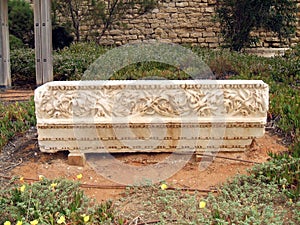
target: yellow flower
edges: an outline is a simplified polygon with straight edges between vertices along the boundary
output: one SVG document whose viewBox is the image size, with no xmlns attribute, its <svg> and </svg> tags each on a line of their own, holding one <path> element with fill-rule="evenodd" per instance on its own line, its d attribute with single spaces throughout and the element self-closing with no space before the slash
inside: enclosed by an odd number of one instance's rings
<svg viewBox="0 0 300 225">
<path fill-rule="evenodd" d="M 20 183 L 21 181 L 23 184 L 24 181 L 24 177 L 20 177 L 19 181 L 20 179 Z"/>
<path fill-rule="evenodd" d="M 7 221 L 3 224 L 6 225 L 11 225 L 11 222 L 9 221 Z"/>
<path fill-rule="evenodd" d="M 51 186 L 52 190 L 54 190 L 57 185 L 57 183 L 52 183 Z"/>
<path fill-rule="evenodd" d="M 167 185 L 163 183 L 161 186 L 162 191 L 163 190 L 165 190 L 169 187 Z"/>
<path fill-rule="evenodd" d="M 82 179 L 83 175 L 81 174 L 79 174 L 76 176 L 78 180 Z"/>
<path fill-rule="evenodd" d="M 44 177 L 43 175 L 39 175 L 38 177 L 40 182 L 41 181 L 45 178 Z"/>
<path fill-rule="evenodd" d="M 289 202 L 292 203 L 293 203 L 293 201 L 290 197 Z"/>
<path fill-rule="evenodd" d="M 29 223 L 32 225 L 37 225 L 38 224 L 38 220 L 34 220 Z"/>
<path fill-rule="evenodd" d="M 206 207 L 206 202 L 204 201 L 200 201 L 199 204 L 199 208 L 202 209 Z"/>
<path fill-rule="evenodd" d="M 23 185 L 20 187 L 20 191 L 23 192 L 25 191 L 26 187 L 27 186 Z"/>
<path fill-rule="evenodd" d="M 61 216 L 57 221 L 58 225 L 59 224 L 65 223 L 65 216 Z"/>
<path fill-rule="evenodd" d="M 17 221 L 17 224 L 15 225 L 22 225 L 22 221 Z"/>
<path fill-rule="evenodd" d="M 86 217 L 85 215 L 83 219 L 85 223 L 89 221 L 90 218 L 88 214 Z"/>
</svg>

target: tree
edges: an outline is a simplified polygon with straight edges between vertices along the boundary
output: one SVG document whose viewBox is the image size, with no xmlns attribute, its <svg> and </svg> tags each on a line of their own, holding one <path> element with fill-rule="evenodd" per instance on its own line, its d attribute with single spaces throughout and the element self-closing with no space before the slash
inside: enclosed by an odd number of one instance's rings
<svg viewBox="0 0 300 225">
<path fill-rule="evenodd" d="M 53 0 L 54 11 L 59 13 L 60 15 L 64 16 L 64 19 L 70 21 L 76 38 L 76 41 L 80 41 L 81 37 L 80 28 L 83 24 L 92 21 L 94 25 L 93 29 L 101 29 L 97 39 L 98 43 L 107 30 L 111 28 L 112 25 L 119 24 L 123 24 L 121 22 L 125 15 L 131 13 L 135 10 L 135 15 L 141 15 L 149 11 L 154 8 L 157 4 L 157 0 L 85 0 L 87 1 L 79 0 Z"/>
<path fill-rule="evenodd" d="M 33 11 L 29 3 L 23 0 L 10 0 L 8 3 L 8 8 L 9 26 L 9 30 L 10 34 L 14 36 L 25 44 L 30 47 L 34 47 L 34 16 Z"/>
<path fill-rule="evenodd" d="M 239 51 L 253 43 L 257 42 L 258 40 L 252 37 L 249 33 L 255 29 L 262 28 L 275 32 L 280 39 L 287 38 L 295 32 L 297 5 L 296 0 L 217 0 L 217 13 L 221 26 L 221 32 L 224 38 L 224 39 L 232 50 Z"/>
</svg>

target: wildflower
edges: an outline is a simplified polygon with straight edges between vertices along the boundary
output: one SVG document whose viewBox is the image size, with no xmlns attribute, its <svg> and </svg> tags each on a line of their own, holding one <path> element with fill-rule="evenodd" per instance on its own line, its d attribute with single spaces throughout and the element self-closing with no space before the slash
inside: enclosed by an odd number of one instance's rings
<svg viewBox="0 0 300 225">
<path fill-rule="evenodd" d="M 45 178 L 44 177 L 43 175 L 39 175 L 38 177 L 40 182 L 41 181 Z"/>
<path fill-rule="evenodd" d="M 60 217 L 57 221 L 58 224 L 62 224 L 65 223 L 65 216 L 60 216 Z"/>
<path fill-rule="evenodd" d="M 26 187 L 27 186 L 23 185 L 20 187 L 20 191 L 23 192 L 25 191 Z"/>
<path fill-rule="evenodd" d="M 89 221 L 90 217 L 87 215 L 86 217 L 85 215 L 83 219 L 85 223 Z"/>
<path fill-rule="evenodd" d="M 29 223 L 32 225 L 37 225 L 38 224 L 38 220 L 34 220 Z"/>
<path fill-rule="evenodd" d="M 90 216 L 85 214 L 82 214 L 84 215 L 80 215 L 82 216 L 85 223 L 86 223 L 90 220 Z"/>
<path fill-rule="evenodd" d="M 289 202 L 292 203 L 293 203 L 293 201 L 290 197 Z"/>
<path fill-rule="evenodd" d="M 284 185 L 282 185 L 282 189 L 285 190 L 286 188 L 286 186 Z"/>
<path fill-rule="evenodd" d="M 83 175 L 81 174 L 79 174 L 75 177 L 79 180 L 82 179 Z"/>
<path fill-rule="evenodd" d="M 165 184 L 162 184 L 161 187 L 162 190 L 165 190 L 169 187 Z"/>
<path fill-rule="evenodd" d="M 52 183 L 51 186 L 52 190 L 54 190 L 57 185 L 57 183 Z"/>
<path fill-rule="evenodd" d="M 23 184 L 24 181 L 24 177 L 20 177 L 19 181 L 20 179 L 20 183 L 21 181 Z"/>
<path fill-rule="evenodd" d="M 11 225 L 11 222 L 9 221 L 7 221 L 3 224 L 6 225 Z"/>
<path fill-rule="evenodd" d="M 22 225 L 23 224 L 22 221 L 17 221 L 16 225 Z"/>
<path fill-rule="evenodd" d="M 199 208 L 202 209 L 206 207 L 206 202 L 204 201 L 200 201 L 199 204 Z"/>
</svg>

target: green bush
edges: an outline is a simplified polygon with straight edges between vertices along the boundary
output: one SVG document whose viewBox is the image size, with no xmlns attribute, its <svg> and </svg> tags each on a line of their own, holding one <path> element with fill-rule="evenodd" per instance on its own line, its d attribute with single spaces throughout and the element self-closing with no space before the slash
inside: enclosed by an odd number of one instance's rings
<svg viewBox="0 0 300 225">
<path fill-rule="evenodd" d="M 28 48 L 21 48 L 19 49 L 14 49 L 12 50 L 10 55 L 11 65 L 12 83 L 15 85 L 34 84 L 36 83 L 35 66 L 35 53 L 34 49 Z"/>
<path fill-rule="evenodd" d="M 30 47 L 34 47 L 34 16 L 33 11 L 30 5 L 27 1 L 21 0 L 9 0 L 8 2 L 8 6 L 9 28 L 9 33 L 20 39 L 25 44 Z"/>
<path fill-rule="evenodd" d="M 52 38 L 53 48 L 54 50 L 61 49 L 65 48 L 70 46 L 74 39 L 74 38 L 70 33 L 66 27 L 57 25 L 54 25 L 52 31 Z"/>
<path fill-rule="evenodd" d="M 107 49 L 104 48 L 96 44 L 92 43 L 88 44 L 82 43 L 72 44 L 69 48 L 65 48 L 54 53 L 53 57 L 54 77 L 55 80 L 80 80 L 83 74 L 86 70 L 100 55 L 104 53 Z"/>
<path fill-rule="evenodd" d="M 53 52 L 53 70 L 55 80 L 69 80 L 80 79 L 84 72 L 92 62 L 93 62 L 102 54 L 107 50 L 102 47 L 95 44 L 80 44 L 73 44 L 68 48 L 66 48 Z M 23 84 L 30 84 L 35 85 L 36 80 L 35 67 L 35 54 L 34 49 L 26 48 L 21 49 L 15 49 L 11 51 L 11 70 L 13 83 L 14 85 Z"/>
<path fill-rule="evenodd" d="M 231 49 L 239 52 L 242 48 L 247 47 L 258 41 L 258 37 L 252 37 L 249 33 L 257 28 L 264 28 L 267 30 L 275 32 L 280 38 L 286 38 L 295 32 L 295 28 L 297 11 L 297 2 L 293 0 L 282 0 L 280 1 L 274 0 L 219 0 L 217 6 L 217 13 L 221 26 L 221 33 Z"/>
<path fill-rule="evenodd" d="M 22 40 L 13 35 L 9 35 L 9 39 L 10 49 L 12 50 L 22 48 L 26 47 L 25 46 Z"/>
</svg>

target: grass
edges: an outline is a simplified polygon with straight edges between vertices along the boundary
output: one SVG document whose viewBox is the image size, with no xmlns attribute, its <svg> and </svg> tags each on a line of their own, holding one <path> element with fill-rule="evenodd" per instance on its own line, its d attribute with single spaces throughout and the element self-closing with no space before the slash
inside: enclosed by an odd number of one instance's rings
<svg viewBox="0 0 300 225">
<path fill-rule="evenodd" d="M 31 184 L 13 183 L 0 193 L 0 224 L 10 220 L 13 224 L 22 220 L 24 225 L 36 220 L 41 224 L 151 224 L 300 224 L 300 187 L 299 183 L 300 177 L 299 159 L 300 153 L 300 93 L 300 45 L 281 57 L 265 58 L 230 52 L 226 50 L 215 51 L 198 48 L 192 48 L 210 67 L 217 79 L 261 79 L 270 85 L 270 107 L 268 119 L 291 143 L 289 152 L 279 155 L 272 155 L 271 161 L 255 167 L 250 171 L 248 176 L 237 176 L 221 187 L 217 195 L 204 196 L 199 193 L 188 193 L 177 190 L 163 190 L 159 186 L 130 187 L 125 197 L 111 204 L 110 201 L 99 206 L 89 199 L 80 191 L 78 182 L 62 180 L 45 180 Z M 1 132 L 0 147 L 6 144 L 9 139 L 19 132 L 23 132 L 35 123 L 33 101 L 26 103 L 17 103 L 9 105 L 0 104 Z M 57 79 L 77 79 L 89 62 L 79 57 L 82 53 L 94 59 L 106 49 L 81 44 L 57 53 L 57 61 L 65 68 L 55 74 Z M 146 77 L 157 76 L 169 79 L 189 79 L 190 77 L 175 67 L 159 63 L 150 62 L 131 65 L 115 73 L 111 79 L 140 79 Z M 57 184 L 53 190 L 51 184 Z M 89 216 L 86 222 L 84 216 Z M 20 190 L 25 185 L 24 191 Z M 76 56 L 73 60 L 72 55 Z"/>
</svg>

